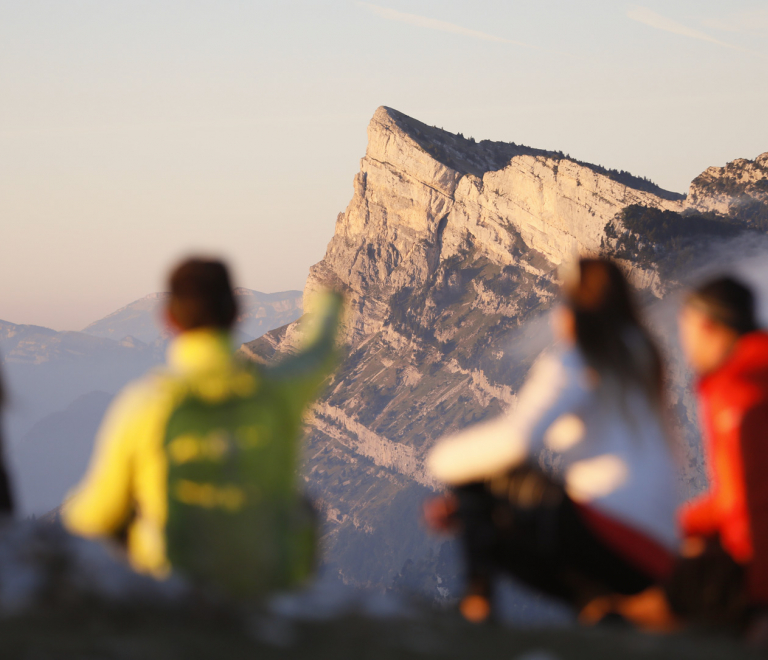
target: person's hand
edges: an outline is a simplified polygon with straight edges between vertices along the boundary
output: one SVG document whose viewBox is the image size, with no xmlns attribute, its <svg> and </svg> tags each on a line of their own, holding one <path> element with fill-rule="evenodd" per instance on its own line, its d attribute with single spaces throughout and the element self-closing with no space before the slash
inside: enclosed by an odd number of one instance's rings
<svg viewBox="0 0 768 660">
<path fill-rule="evenodd" d="M 706 550 L 707 543 L 705 538 L 698 536 L 686 537 L 681 543 L 680 550 L 680 556 L 684 558 L 689 559 L 701 556 Z"/>
<path fill-rule="evenodd" d="M 448 493 L 426 500 L 423 505 L 423 515 L 426 525 L 431 529 L 438 532 L 449 533 L 454 533 L 458 531 L 459 525 L 455 515 L 458 508 L 458 502 L 456 497 L 451 494 Z"/>
</svg>

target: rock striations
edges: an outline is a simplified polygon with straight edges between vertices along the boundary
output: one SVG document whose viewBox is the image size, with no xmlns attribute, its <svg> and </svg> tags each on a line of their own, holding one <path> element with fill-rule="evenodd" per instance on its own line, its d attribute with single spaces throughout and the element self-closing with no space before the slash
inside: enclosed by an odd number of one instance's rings
<svg viewBox="0 0 768 660">
<path fill-rule="evenodd" d="M 324 539 L 327 565 L 350 583 L 384 586 L 409 586 L 445 595 L 450 590 L 447 547 L 426 536 L 418 524 L 420 500 L 434 487 L 422 464 L 426 452 L 437 437 L 510 407 L 535 353 L 548 343 L 546 325 L 539 318 L 557 296 L 558 269 L 576 254 L 612 253 L 623 262 L 636 287 L 660 298 L 669 281 L 636 239 L 637 223 L 621 215 L 625 209 L 646 209 L 652 216 L 649 223 L 683 217 L 685 198 L 632 175 L 576 161 L 565 155 L 512 144 L 467 139 L 426 125 L 387 107 L 378 108 L 368 128 L 369 145 L 354 181 L 354 195 L 345 212 L 339 215 L 325 258 L 311 269 L 305 291 L 305 303 L 314 290 L 333 287 L 346 293 L 349 308 L 343 335 L 346 357 L 308 421 L 305 480 L 329 521 Z M 291 324 L 242 347 L 253 360 L 268 361 L 293 348 L 297 331 Z M 708 194 L 700 193 L 697 204 L 707 204 Z"/>
</svg>

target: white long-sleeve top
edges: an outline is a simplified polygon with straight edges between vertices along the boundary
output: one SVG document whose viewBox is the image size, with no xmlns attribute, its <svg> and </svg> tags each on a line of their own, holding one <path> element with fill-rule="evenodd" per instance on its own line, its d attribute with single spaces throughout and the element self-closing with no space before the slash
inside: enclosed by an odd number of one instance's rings
<svg viewBox="0 0 768 660">
<path fill-rule="evenodd" d="M 626 391 L 623 396 L 591 375 L 584 358 L 575 347 L 553 351 L 536 363 L 520 393 L 513 412 L 439 441 L 428 456 L 427 467 L 438 480 L 450 485 L 459 485 L 492 477 L 527 461 L 540 463 L 543 469 L 564 483 L 569 496 L 647 535 L 671 549 L 677 546 L 675 514 L 679 501 L 675 465 L 660 415 L 639 389 Z"/>
</svg>

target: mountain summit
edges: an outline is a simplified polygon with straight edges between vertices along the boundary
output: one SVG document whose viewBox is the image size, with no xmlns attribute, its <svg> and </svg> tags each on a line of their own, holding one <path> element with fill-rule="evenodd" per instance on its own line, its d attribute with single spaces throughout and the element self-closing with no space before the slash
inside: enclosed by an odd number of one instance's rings
<svg viewBox="0 0 768 660">
<path fill-rule="evenodd" d="M 331 286 L 347 295 L 348 313 L 342 337 L 348 353 L 309 421 L 304 478 L 328 521 L 324 542 L 328 567 L 350 583 L 388 587 L 408 585 L 436 595 L 450 592 L 450 547 L 427 537 L 418 524 L 421 499 L 435 486 L 423 466 L 424 456 L 436 438 L 514 405 L 517 391 L 535 354 L 549 342 L 546 324 L 539 319 L 556 298 L 560 277 L 558 269 L 578 254 L 607 254 L 616 258 L 645 297 L 660 298 L 673 284 L 680 264 L 704 242 L 736 236 L 747 230 L 746 220 L 718 215 L 705 201 L 710 193 L 697 183 L 697 207 L 686 208 L 685 196 L 664 190 L 646 179 L 578 161 L 562 154 L 512 144 L 468 139 L 430 126 L 384 106 L 376 111 L 368 127 L 368 147 L 354 182 L 354 194 L 345 212 L 340 214 L 324 259 L 310 270 L 304 295 Z M 242 347 L 255 360 L 268 361 L 294 348 L 295 325 L 288 325 Z M 695 488 L 699 468 L 693 465 L 687 477 L 687 488 Z M 692 466 L 697 452 L 692 443 L 688 450 Z"/>
</svg>

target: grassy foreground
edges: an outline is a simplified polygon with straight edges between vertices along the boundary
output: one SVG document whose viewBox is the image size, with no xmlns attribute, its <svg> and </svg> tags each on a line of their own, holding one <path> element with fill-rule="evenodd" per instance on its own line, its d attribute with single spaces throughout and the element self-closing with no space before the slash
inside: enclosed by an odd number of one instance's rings
<svg viewBox="0 0 768 660">
<path fill-rule="evenodd" d="M 301 621 L 264 613 L 231 615 L 219 612 L 174 614 L 149 608 L 128 609 L 103 608 L 50 612 L 0 618 L 0 655 L 3 659 L 64 660 L 222 660 L 291 658 L 376 660 L 387 658 L 410 659 L 449 658 L 473 660 L 562 660 L 571 659 L 602 660 L 666 659 L 673 660 L 742 659 L 764 657 L 727 639 L 686 636 L 662 637 L 615 629 L 523 629 L 469 626 L 452 614 L 427 612 L 412 618 L 372 618 L 354 615 L 323 621 Z"/>
</svg>

